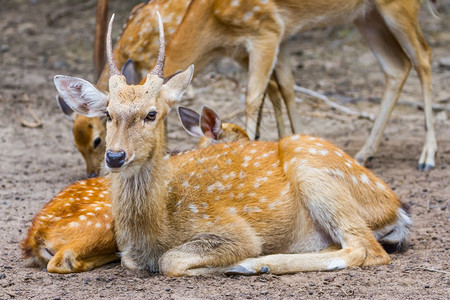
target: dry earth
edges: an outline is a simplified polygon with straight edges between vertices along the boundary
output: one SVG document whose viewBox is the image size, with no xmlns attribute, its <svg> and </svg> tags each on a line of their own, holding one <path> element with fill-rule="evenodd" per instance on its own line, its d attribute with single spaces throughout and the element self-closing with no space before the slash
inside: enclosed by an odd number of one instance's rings
<svg viewBox="0 0 450 300">
<path fill-rule="evenodd" d="M 0 15 L 0 299 L 94 299 L 105 298 L 128 299 L 207 299 L 230 298 L 234 299 L 327 298 L 417 299 L 448 299 L 450 294 L 449 242 L 450 124 L 447 112 L 435 112 L 439 148 L 436 169 L 426 173 L 417 171 L 416 165 L 424 140 L 424 114 L 413 106 L 398 105 L 386 130 L 382 144 L 370 164 L 370 168 L 390 185 L 404 202 L 409 203 L 414 224 L 411 235 L 411 248 L 405 253 L 392 255 L 391 265 L 366 268 L 352 268 L 335 272 L 314 272 L 283 276 L 228 277 L 221 275 L 192 278 L 166 278 L 160 275 L 125 270 L 118 264 L 111 264 L 86 273 L 66 275 L 50 274 L 44 270 L 24 267 L 18 244 L 24 237 L 33 215 L 61 189 L 85 175 L 84 162 L 74 146 L 71 134 L 71 122 L 63 117 L 54 101 L 55 91 L 52 78 L 56 74 L 65 74 L 93 80 L 92 47 L 95 7 L 80 11 L 75 8 L 78 2 L 58 0 L 2 0 Z M 352 109 L 376 113 L 384 84 L 384 80 L 375 59 L 352 26 L 342 26 L 331 29 L 309 31 L 294 38 L 292 44 L 292 63 L 297 84 L 331 96 L 336 101 Z M 303 101 L 297 105 L 306 133 L 324 137 L 354 155 L 364 142 L 372 125 L 371 121 L 355 118 L 333 110 L 316 100 L 299 94 Z M 196 109 L 207 103 L 225 117 L 243 106 L 245 73 L 227 60 L 222 60 L 203 72 L 194 82 L 195 98 L 183 104 Z M 448 106 L 450 98 L 450 68 L 439 65 L 441 60 L 450 57 L 450 6 L 442 1 L 440 19 L 433 19 L 423 6 L 420 19 L 423 30 L 432 50 L 433 93 L 435 102 Z M 192 147 L 197 142 L 181 130 L 174 111 L 169 121 L 171 147 L 181 149 Z M 401 100 L 407 103 L 421 102 L 417 75 L 413 71 L 405 86 Z M 276 139 L 276 131 L 270 105 L 267 103 L 263 123 L 263 139 Z M 115 11 L 122 23 L 134 1 L 112 1 L 110 10 Z M 21 119 L 31 119 L 27 106 L 43 121 L 43 128 L 29 128 L 21 126 Z M 46 15 L 55 13 L 66 7 L 71 7 L 70 12 L 50 26 L 46 24 Z M 240 113 L 233 121 L 242 124 L 243 117 Z"/>
</svg>

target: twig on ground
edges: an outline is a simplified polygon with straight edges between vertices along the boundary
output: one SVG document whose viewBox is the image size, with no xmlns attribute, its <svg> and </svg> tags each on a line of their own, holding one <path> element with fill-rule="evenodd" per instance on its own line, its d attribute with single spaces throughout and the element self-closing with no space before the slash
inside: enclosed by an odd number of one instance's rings
<svg viewBox="0 0 450 300">
<path fill-rule="evenodd" d="M 373 114 L 371 114 L 364 112 L 359 112 L 348 108 L 338 104 L 332 101 L 326 96 L 317 92 L 308 89 L 295 85 L 294 87 L 295 91 L 303 93 L 312 96 L 321 100 L 326 104 L 333 108 L 337 109 L 338 110 L 347 114 L 357 116 L 357 117 L 367 119 L 373 122 L 375 118 Z"/>
<path fill-rule="evenodd" d="M 32 111 L 30 105 L 28 105 L 27 108 L 27 110 L 31 116 L 33 118 L 34 122 L 26 121 L 28 120 L 21 119 L 21 122 L 22 126 L 32 128 L 36 128 L 44 126 L 40 118 L 38 118 L 36 114 Z"/>
<path fill-rule="evenodd" d="M 55 22 L 64 17 L 69 16 L 75 13 L 76 12 L 87 10 L 92 8 L 96 6 L 97 4 L 97 0 L 93 0 L 86 2 L 78 3 L 75 5 L 71 5 L 67 4 L 66 6 L 61 9 L 54 12 L 50 12 L 46 14 L 46 18 L 47 24 L 48 26 L 52 26 Z"/>
<path fill-rule="evenodd" d="M 440 273 L 446 274 L 450 275 L 450 272 L 442 270 L 437 270 L 433 268 L 417 267 L 410 267 L 412 268 L 407 268 L 403 270 L 403 272 L 414 271 L 416 270 L 421 271 L 435 272 Z"/>
</svg>

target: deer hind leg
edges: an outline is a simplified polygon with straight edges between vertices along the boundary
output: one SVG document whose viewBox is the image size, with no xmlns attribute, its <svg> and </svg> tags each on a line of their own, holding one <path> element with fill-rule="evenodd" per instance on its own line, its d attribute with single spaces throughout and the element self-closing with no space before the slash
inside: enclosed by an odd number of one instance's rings
<svg viewBox="0 0 450 300">
<path fill-rule="evenodd" d="M 279 44 L 281 37 L 281 28 L 279 32 L 262 28 L 260 31 L 259 38 L 250 39 L 248 43 L 249 59 L 249 76 L 247 88 L 246 103 L 246 128 L 250 139 L 254 140 L 256 135 L 256 130 L 258 119 L 258 110 L 260 109 L 270 76 L 272 73 L 278 52 Z"/>
<path fill-rule="evenodd" d="M 295 84 L 290 63 L 289 62 L 289 54 L 286 47 L 284 47 L 281 44 L 280 51 L 278 58 L 276 66 L 275 64 L 274 76 L 279 86 L 281 94 L 285 103 L 287 110 L 288 116 L 290 121 L 292 132 L 296 134 L 301 132 L 301 127 L 300 116 L 297 109 L 296 100 L 294 89 L 294 84 Z"/>
<path fill-rule="evenodd" d="M 362 34 L 371 50 L 375 55 L 385 75 L 386 83 L 384 93 L 379 111 L 369 137 L 366 141 L 363 147 L 355 156 L 356 160 L 363 164 L 373 156 L 378 146 L 381 141 L 384 130 L 400 94 L 411 67 L 410 61 L 402 49 L 397 40 L 388 28 L 377 10 L 374 9 L 366 15 L 355 22 L 356 26 Z"/>
<path fill-rule="evenodd" d="M 435 156 L 437 149 L 437 144 L 435 135 L 432 108 L 431 78 L 430 55 L 430 49 L 422 34 L 418 24 L 417 15 L 420 8 L 419 1 L 404 2 L 402 1 L 395 2 L 391 1 L 377 1 L 377 6 L 386 24 L 410 59 L 418 75 L 421 85 L 424 103 L 425 123 L 426 137 L 424 146 L 419 160 L 418 167 L 419 170 L 431 170 L 435 165 Z"/>
<path fill-rule="evenodd" d="M 281 104 L 282 106 L 281 97 L 282 97 L 280 91 L 279 86 L 276 81 L 276 79 L 273 72 L 267 88 L 267 92 L 272 104 L 274 109 L 274 113 L 277 125 L 279 139 L 286 136 L 286 132 L 283 118 L 282 113 L 282 109 Z"/>
<path fill-rule="evenodd" d="M 84 243 L 80 243 L 80 241 L 76 241 L 68 244 L 55 253 L 52 259 L 47 263 L 47 271 L 53 273 L 60 273 L 64 274 L 67 273 L 82 272 L 90 270 L 94 268 L 114 261 L 118 261 L 119 257 L 112 251 L 110 253 L 94 255 L 87 257 L 86 249 L 88 249 Z M 91 254 L 95 254 L 93 250 Z"/>
<path fill-rule="evenodd" d="M 199 233 L 183 244 L 168 251 L 159 259 L 159 268 L 161 273 L 168 276 L 189 276 L 202 275 L 219 272 L 245 258 L 257 256 L 261 250 L 261 244 L 259 239 L 253 230 L 242 220 L 237 220 L 237 222 L 224 224 L 220 224 L 220 227 L 216 227 L 219 231 L 211 232 Z"/>
</svg>

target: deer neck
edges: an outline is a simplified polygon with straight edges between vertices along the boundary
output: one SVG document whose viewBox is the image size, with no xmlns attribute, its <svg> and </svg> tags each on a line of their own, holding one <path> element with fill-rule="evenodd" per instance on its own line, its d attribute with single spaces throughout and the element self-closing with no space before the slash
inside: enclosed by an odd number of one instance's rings
<svg viewBox="0 0 450 300">
<path fill-rule="evenodd" d="M 145 165 L 142 165 L 138 170 L 134 170 L 132 174 L 116 173 L 111 173 L 111 186 L 113 210 L 116 238 L 119 249 L 123 254 L 130 255 L 137 262 L 141 261 L 149 263 L 145 269 L 156 270 L 159 257 L 166 251 L 169 246 L 168 239 L 170 237 L 167 207 L 167 194 L 166 181 L 168 174 L 167 169 L 171 168 L 163 158 L 164 151 L 161 149 L 150 158 Z M 137 255 L 138 251 L 128 249 L 139 249 L 142 254 Z"/>
</svg>

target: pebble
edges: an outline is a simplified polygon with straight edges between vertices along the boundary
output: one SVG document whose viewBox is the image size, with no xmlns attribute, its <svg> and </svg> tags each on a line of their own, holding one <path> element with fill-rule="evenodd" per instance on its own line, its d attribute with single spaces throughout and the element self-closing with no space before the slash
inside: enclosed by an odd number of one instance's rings
<svg viewBox="0 0 450 300">
<path fill-rule="evenodd" d="M 450 69 L 450 57 L 444 57 L 446 58 L 441 58 L 439 61 L 439 67 L 443 68 Z"/>
</svg>

